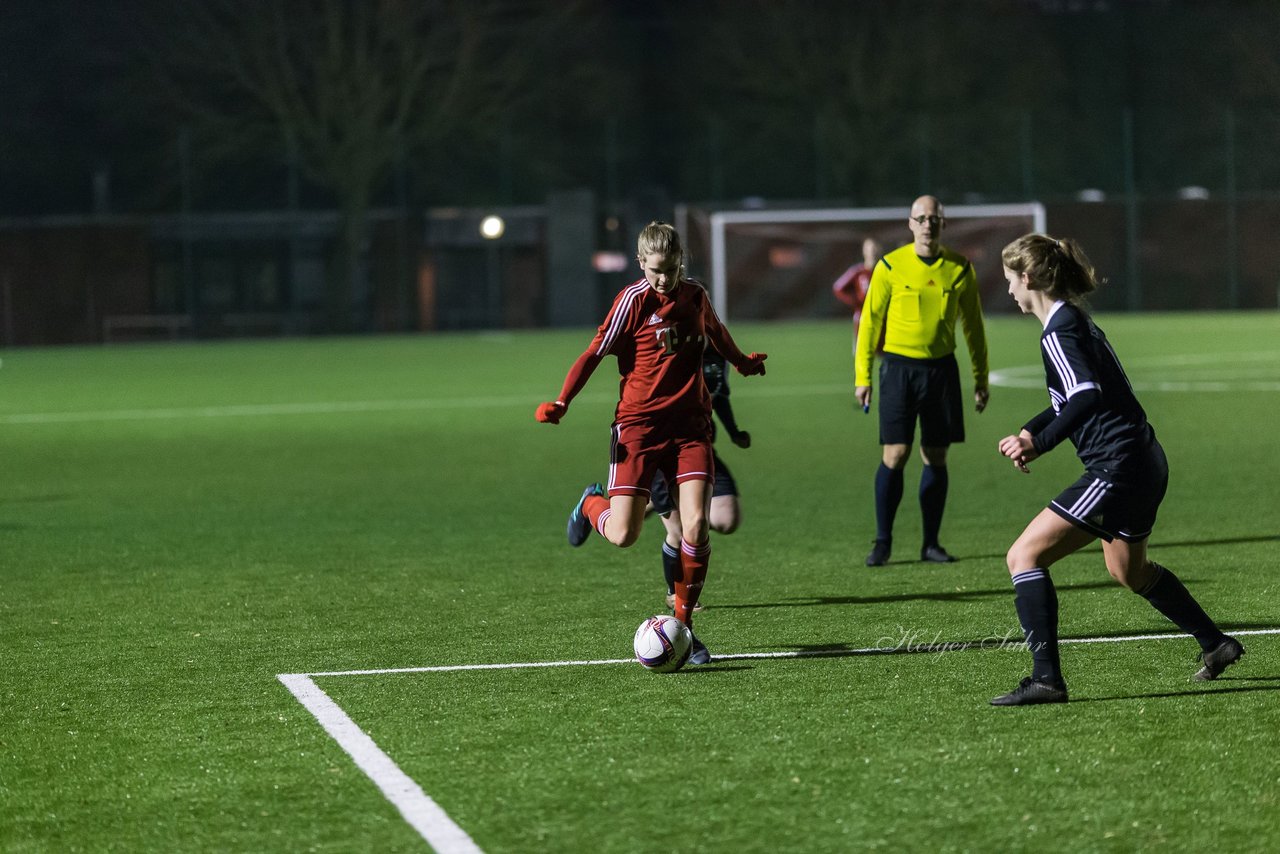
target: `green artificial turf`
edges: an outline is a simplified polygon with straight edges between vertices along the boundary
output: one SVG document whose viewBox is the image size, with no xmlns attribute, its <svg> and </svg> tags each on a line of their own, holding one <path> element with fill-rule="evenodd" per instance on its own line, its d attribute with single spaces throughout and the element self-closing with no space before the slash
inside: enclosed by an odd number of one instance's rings
<svg viewBox="0 0 1280 854">
<path fill-rule="evenodd" d="M 598 664 L 313 677 L 314 681 L 484 851 L 835 851 L 868 850 L 1004 851 L 1275 850 L 1280 844 L 1275 732 L 1280 731 L 1280 635 L 1241 635 L 1249 654 L 1216 683 L 1189 682 L 1197 646 L 1186 637 L 1097 643 L 1095 639 L 1175 632 L 1147 603 L 1110 582 L 1096 546 L 1055 565 L 1064 638 L 1063 661 L 1073 701 L 1065 706 L 996 710 L 986 703 L 1027 673 L 1003 553 L 1029 519 L 1080 472 L 1066 445 L 1018 475 L 994 448 L 1046 403 L 1033 318 L 990 318 L 992 364 L 1002 378 L 984 415 L 968 414 L 969 441 L 950 453 L 951 491 L 942 543 L 962 559 L 949 567 L 917 563 L 919 520 L 911 461 L 892 563 L 874 570 L 862 565 L 874 531 L 871 482 L 879 458 L 875 417 L 854 408 L 846 324 L 732 325 L 742 347 L 770 353 L 766 377 L 732 379 L 734 407 L 752 448 L 719 447 L 741 487 L 745 521 L 734 536 L 717 536 L 697 632 L 720 661 L 661 677 L 626 661 L 635 625 L 662 608 L 661 526 L 652 519 L 635 548 L 620 551 L 594 536 L 579 550 L 564 543 L 564 519 L 585 484 L 605 477 L 616 374 L 608 361 L 558 427 L 534 423 L 534 405 L 553 396 L 592 331 L 0 351 L 0 655 L 0 851 L 382 851 L 423 849 L 424 840 L 276 676 L 337 671 L 600 660 Z M 1223 626 L 1249 632 L 1280 628 L 1276 419 L 1280 412 L 1280 316 L 1263 314 L 1101 316 L 1171 459 L 1172 481 L 1152 543 L 1152 556 L 1174 570 Z"/>
</svg>

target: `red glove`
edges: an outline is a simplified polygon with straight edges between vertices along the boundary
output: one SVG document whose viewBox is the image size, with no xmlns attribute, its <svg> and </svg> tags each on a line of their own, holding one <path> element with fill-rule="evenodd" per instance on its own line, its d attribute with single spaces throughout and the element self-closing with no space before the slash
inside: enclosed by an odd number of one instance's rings
<svg viewBox="0 0 1280 854">
<path fill-rule="evenodd" d="M 545 423 L 558 424 L 560 420 L 567 410 L 567 406 L 563 403 L 559 401 L 553 402 L 546 402 L 539 404 L 536 410 L 535 415 L 536 420 L 541 423 Z"/>
<path fill-rule="evenodd" d="M 744 376 L 763 375 L 766 373 L 764 363 L 767 358 L 767 354 L 752 352 L 743 363 L 737 366 L 739 373 Z"/>
</svg>

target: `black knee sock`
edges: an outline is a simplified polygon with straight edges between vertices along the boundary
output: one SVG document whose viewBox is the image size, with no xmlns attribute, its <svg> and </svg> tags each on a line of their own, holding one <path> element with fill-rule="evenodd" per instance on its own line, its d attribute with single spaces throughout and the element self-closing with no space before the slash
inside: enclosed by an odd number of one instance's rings
<svg viewBox="0 0 1280 854">
<path fill-rule="evenodd" d="M 662 557 L 664 577 L 667 585 L 667 594 L 673 594 L 675 583 L 680 574 L 681 563 L 679 546 L 672 546 L 664 540 L 662 546 Z"/>
<path fill-rule="evenodd" d="M 1033 662 L 1032 677 L 1040 681 L 1058 683 L 1062 681 L 1058 641 L 1058 601 L 1055 586 L 1046 570 L 1035 568 L 1015 574 L 1012 578 L 1015 589 L 1015 605 L 1027 644 L 1032 654 Z"/>
<path fill-rule="evenodd" d="M 1173 572 L 1158 564 L 1152 563 L 1157 575 L 1146 589 L 1137 592 L 1170 621 L 1195 638 L 1204 651 L 1209 651 L 1223 640 L 1225 636 Z"/>
<path fill-rule="evenodd" d="M 939 545 L 939 532 L 945 506 L 949 484 L 948 471 L 945 466 L 923 465 L 919 488 L 919 496 L 923 525 L 923 540 L 922 545 L 926 547 Z"/>
<path fill-rule="evenodd" d="M 904 474 L 902 469 L 891 469 L 882 462 L 877 470 L 875 482 L 875 496 L 877 527 L 876 539 L 891 542 L 895 517 L 904 492 Z"/>
</svg>

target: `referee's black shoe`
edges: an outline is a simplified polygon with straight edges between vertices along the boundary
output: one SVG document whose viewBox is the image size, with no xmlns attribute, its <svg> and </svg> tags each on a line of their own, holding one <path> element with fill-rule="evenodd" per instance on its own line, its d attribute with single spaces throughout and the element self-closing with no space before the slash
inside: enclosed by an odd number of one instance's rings
<svg viewBox="0 0 1280 854">
<path fill-rule="evenodd" d="M 1025 676 L 1014 690 L 1006 694 L 993 698 L 989 703 L 995 706 L 1009 706 L 1056 703 L 1064 703 L 1068 701 L 1068 692 L 1064 682 L 1053 683 L 1041 681 Z"/>
<path fill-rule="evenodd" d="M 1212 649 L 1204 653 L 1200 656 L 1203 666 L 1195 673 L 1193 678 L 1198 681 L 1208 681 L 1215 680 L 1226 668 L 1240 659 L 1246 651 L 1240 642 L 1229 636 L 1227 636 Z"/>
<path fill-rule="evenodd" d="M 878 539 L 874 541 L 873 548 L 866 558 L 866 565 L 870 567 L 882 566 L 887 563 L 891 553 L 891 545 L 890 541 Z"/>
<path fill-rule="evenodd" d="M 951 555 L 940 545 L 935 544 L 924 546 L 921 551 L 921 561 L 940 563 L 946 563 L 955 562 L 956 558 Z"/>
</svg>

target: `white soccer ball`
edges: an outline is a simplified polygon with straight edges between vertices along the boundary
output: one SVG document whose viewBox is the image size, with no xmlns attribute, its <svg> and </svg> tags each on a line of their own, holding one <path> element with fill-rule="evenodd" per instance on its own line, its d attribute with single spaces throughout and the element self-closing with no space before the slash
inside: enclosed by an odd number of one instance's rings
<svg viewBox="0 0 1280 854">
<path fill-rule="evenodd" d="M 673 616 L 661 614 L 649 618 L 642 622 L 636 631 L 633 645 L 637 661 L 647 669 L 654 672 L 665 673 L 676 671 L 686 663 L 690 655 L 692 642 L 692 634 L 688 627 Z"/>
</svg>

